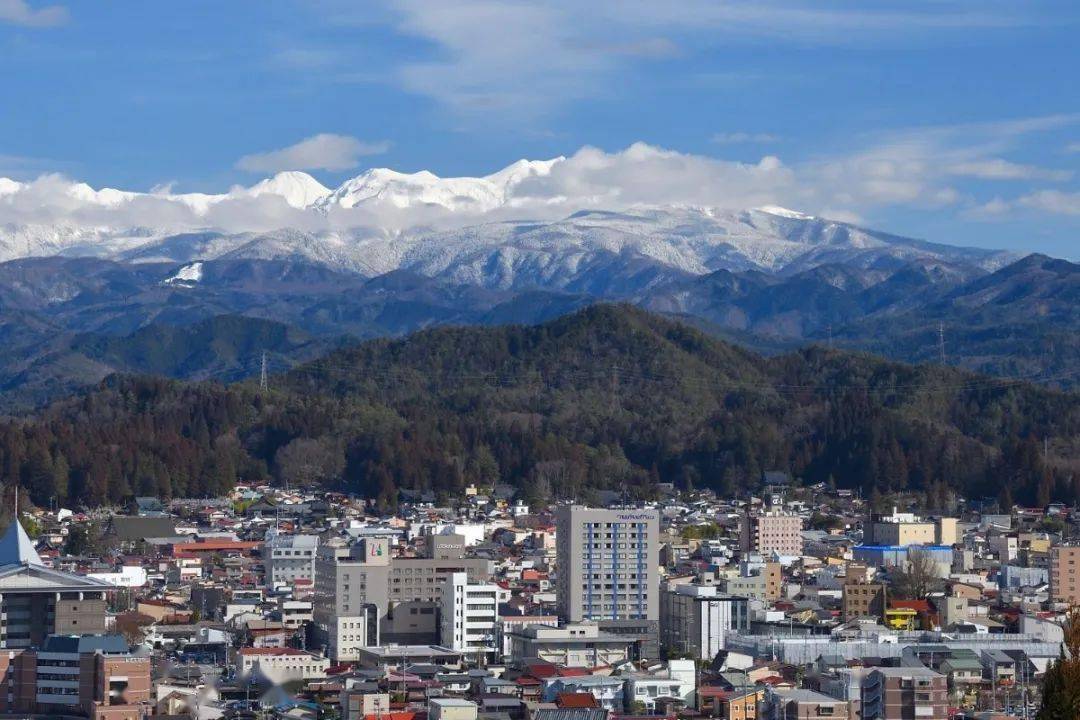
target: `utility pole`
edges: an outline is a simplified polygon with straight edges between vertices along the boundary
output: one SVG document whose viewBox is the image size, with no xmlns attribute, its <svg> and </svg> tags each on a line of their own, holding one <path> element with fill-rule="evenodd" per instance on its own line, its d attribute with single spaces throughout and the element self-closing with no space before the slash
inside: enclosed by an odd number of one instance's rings
<svg viewBox="0 0 1080 720">
<path fill-rule="evenodd" d="M 265 394 L 268 388 L 267 354 L 265 350 L 262 353 L 261 361 L 260 382 L 260 390 Z"/>
<path fill-rule="evenodd" d="M 939 322 L 938 330 L 940 362 L 944 366 L 946 363 L 945 345 L 944 328 L 943 322 Z"/>
</svg>

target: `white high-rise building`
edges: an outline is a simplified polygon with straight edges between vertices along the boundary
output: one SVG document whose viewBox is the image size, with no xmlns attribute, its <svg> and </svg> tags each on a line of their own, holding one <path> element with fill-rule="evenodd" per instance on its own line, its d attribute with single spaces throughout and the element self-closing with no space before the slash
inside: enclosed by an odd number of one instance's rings
<svg viewBox="0 0 1080 720">
<path fill-rule="evenodd" d="M 493 584 L 469 584 L 467 572 L 455 572 L 445 578 L 441 596 L 441 644 L 456 651 L 469 654 L 474 657 L 481 653 L 490 656 L 496 652 L 498 647 L 497 641 L 498 605 L 501 588 Z"/>
</svg>

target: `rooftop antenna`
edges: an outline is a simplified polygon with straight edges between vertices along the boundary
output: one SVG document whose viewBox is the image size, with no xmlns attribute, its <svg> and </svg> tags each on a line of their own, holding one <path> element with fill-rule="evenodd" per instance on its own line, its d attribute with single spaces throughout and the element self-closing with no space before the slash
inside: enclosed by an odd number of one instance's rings
<svg viewBox="0 0 1080 720">
<path fill-rule="evenodd" d="M 945 344 L 944 329 L 943 322 L 939 322 L 938 331 L 940 361 L 942 365 L 946 364 Z"/>
<path fill-rule="evenodd" d="M 268 388 L 267 354 L 265 350 L 262 353 L 261 361 L 260 382 L 260 389 L 263 393 L 267 393 Z"/>
</svg>

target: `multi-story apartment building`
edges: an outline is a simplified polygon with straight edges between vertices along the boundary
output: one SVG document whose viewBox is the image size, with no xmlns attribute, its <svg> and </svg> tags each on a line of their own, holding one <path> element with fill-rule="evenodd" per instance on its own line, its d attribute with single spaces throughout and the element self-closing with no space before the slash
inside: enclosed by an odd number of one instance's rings
<svg viewBox="0 0 1080 720">
<path fill-rule="evenodd" d="M 124 639 L 119 636 L 97 635 L 50 636 L 39 649 L 15 650 L 0 654 L 0 678 L 6 692 L 0 692 L 0 712 L 52 716 L 81 716 L 96 720 L 139 720 L 148 714 L 151 689 L 149 658 L 132 656 Z"/>
<path fill-rule="evenodd" d="M 658 553 L 659 516 L 656 510 L 623 509 L 607 510 L 568 505 L 560 507 L 557 514 L 556 551 L 558 575 L 557 598 L 559 615 L 567 622 L 596 621 L 601 629 L 641 636 L 643 643 L 642 653 L 647 657 L 658 657 L 659 582 Z"/>
<path fill-rule="evenodd" d="M 882 618 L 886 607 L 887 585 L 883 583 L 872 583 L 846 582 L 842 588 L 842 618 L 846 622 L 860 618 Z"/>
<path fill-rule="evenodd" d="M 861 711 L 863 720 L 910 720 L 915 717 L 924 720 L 948 720 L 948 702 L 947 677 L 925 667 L 877 667 L 863 678 L 861 685 Z"/>
<path fill-rule="evenodd" d="M 1051 548 L 1049 573 L 1050 585 L 1050 596 L 1052 601 L 1066 603 L 1072 605 L 1080 603 L 1080 546 L 1055 546 Z"/>
<path fill-rule="evenodd" d="M 319 537 L 315 535 L 295 535 L 279 534 L 273 529 L 266 538 L 263 555 L 265 567 L 266 586 L 270 588 L 295 585 L 299 581 L 310 584 L 314 579 L 314 566 Z"/>
<path fill-rule="evenodd" d="M 713 660 L 723 648 L 726 635 L 730 632 L 749 632 L 749 598 L 720 595 L 717 586 L 683 583 L 665 586 L 660 592 L 660 644 L 670 652 L 689 653 L 693 658 L 701 660 Z"/>
<path fill-rule="evenodd" d="M 315 567 L 315 592 L 313 614 L 316 642 L 325 646 L 327 655 L 336 661 L 357 661 L 359 649 L 381 643 L 429 643 L 438 641 L 438 622 L 442 588 L 447 577 L 455 572 L 464 572 L 471 581 L 482 582 L 489 580 L 492 568 L 490 560 L 464 557 L 464 539 L 459 536 L 432 536 L 438 539 L 429 544 L 428 557 L 392 557 L 389 541 L 386 537 L 366 537 L 351 546 L 339 540 L 321 544 L 317 552 Z"/>
<path fill-rule="evenodd" d="M 803 551 L 802 520 L 798 515 L 784 513 L 777 510 L 771 510 L 761 513 L 745 512 L 740 519 L 740 549 L 744 554 L 753 552 L 765 554 L 776 553 L 782 555 L 801 555 Z"/>
<path fill-rule="evenodd" d="M 482 655 L 492 659 L 499 646 L 497 641 L 498 605 L 501 588 L 492 584 L 470 583 L 466 572 L 456 572 L 446 576 L 442 591 L 440 620 L 441 644 L 475 659 Z"/>
</svg>

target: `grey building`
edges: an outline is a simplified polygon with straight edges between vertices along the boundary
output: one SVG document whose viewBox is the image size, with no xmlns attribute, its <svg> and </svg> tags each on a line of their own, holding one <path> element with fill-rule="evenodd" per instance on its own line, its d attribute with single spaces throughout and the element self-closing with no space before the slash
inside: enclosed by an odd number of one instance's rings
<svg viewBox="0 0 1080 720">
<path fill-rule="evenodd" d="M 728 633 L 748 633 L 750 629 L 749 598 L 719 594 L 717 586 L 684 583 L 671 585 L 661 590 L 660 601 L 661 614 L 660 619 L 661 645 L 670 652 L 688 653 L 695 659 L 712 661 L 723 648 Z"/>
<path fill-rule="evenodd" d="M 558 577 L 557 593 L 559 614 L 565 622 L 595 621 L 602 630 L 641 637 L 643 657 L 658 658 L 659 604 L 659 516 L 655 509 L 595 509 L 578 506 L 563 506 L 558 509 L 556 542 Z"/>
<path fill-rule="evenodd" d="M 40 647 L 48 636 L 59 635 L 103 633 L 106 629 L 107 593 L 115 587 L 100 580 L 54 570 L 45 566 L 21 524 L 14 518 L 0 540 L 0 649 L 10 649 Z"/>
<path fill-rule="evenodd" d="M 318 544 L 318 535 L 286 535 L 271 531 L 268 535 L 264 544 L 265 585 L 270 589 L 280 585 L 292 585 L 299 581 L 307 583 L 313 582 L 315 557 Z"/>
<path fill-rule="evenodd" d="M 427 546 L 427 557 L 392 557 L 388 537 L 366 537 L 351 546 L 341 540 L 329 541 L 318 547 L 315 564 L 315 596 L 313 610 L 316 642 L 326 646 L 327 654 L 336 661 L 359 659 L 359 649 L 383 643 L 421 644 L 436 642 L 439 636 L 439 612 L 443 584 L 448 576 L 463 571 L 471 582 L 486 582 L 491 575 L 492 564 L 490 560 L 465 557 L 463 537 L 451 535 L 441 535 Z"/>
</svg>

